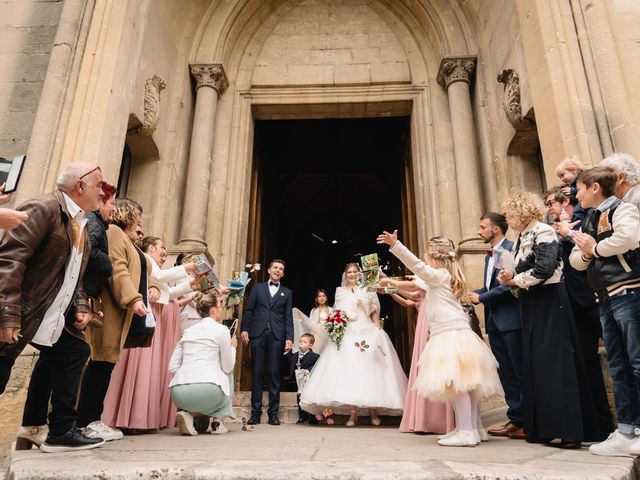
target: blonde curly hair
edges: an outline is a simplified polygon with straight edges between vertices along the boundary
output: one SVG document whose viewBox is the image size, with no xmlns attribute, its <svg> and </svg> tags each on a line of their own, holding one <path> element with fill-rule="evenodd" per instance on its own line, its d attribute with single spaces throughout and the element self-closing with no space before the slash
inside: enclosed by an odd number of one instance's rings
<svg viewBox="0 0 640 480">
<path fill-rule="evenodd" d="M 445 236 L 436 236 L 428 240 L 426 256 L 432 259 L 438 263 L 440 267 L 446 269 L 451 275 L 451 286 L 454 296 L 464 303 L 468 303 L 467 292 L 466 278 L 457 260 L 457 255 L 454 242 Z"/>
<path fill-rule="evenodd" d="M 533 220 L 544 221 L 546 210 L 542 198 L 538 194 L 531 192 L 521 192 L 504 202 L 502 206 L 504 213 L 510 226 L 513 227 L 518 226 L 525 227 L 530 224 Z"/>
<path fill-rule="evenodd" d="M 120 198 L 115 200 L 115 209 L 112 216 L 111 223 L 124 230 L 138 224 L 141 218 L 141 212 L 138 204 L 130 199 Z"/>
</svg>

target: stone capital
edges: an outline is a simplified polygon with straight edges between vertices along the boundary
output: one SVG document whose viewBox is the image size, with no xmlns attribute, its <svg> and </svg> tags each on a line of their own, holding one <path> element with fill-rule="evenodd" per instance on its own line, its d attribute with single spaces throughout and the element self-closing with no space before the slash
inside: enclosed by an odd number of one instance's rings
<svg viewBox="0 0 640 480">
<path fill-rule="evenodd" d="M 218 95 L 222 95 L 227 88 L 229 84 L 225 71 L 221 63 L 213 63 L 211 64 L 191 64 L 190 69 L 191 73 L 197 82 L 196 89 L 205 86 L 213 88 L 217 91 Z"/>
<path fill-rule="evenodd" d="M 476 56 L 447 56 L 442 59 L 437 77 L 437 82 L 442 86 L 448 89 L 450 85 L 456 82 L 462 81 L 469 84 L 476 67 Z"/>
</svg>

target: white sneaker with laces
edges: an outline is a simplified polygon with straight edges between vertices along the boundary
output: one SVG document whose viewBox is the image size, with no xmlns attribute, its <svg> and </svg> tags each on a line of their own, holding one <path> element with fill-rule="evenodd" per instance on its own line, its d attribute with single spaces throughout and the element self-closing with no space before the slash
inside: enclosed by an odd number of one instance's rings
<svg viewBox="0 0 640 480">
<path fill-rule="evenodd" d="M 178 429 L 180 434 L 185 435 L 189 435 L 194 436 L 198 435 L 198 433 L 194 426 L 194 419 L 192 415 L 188 412 L 184 411 L 179 411 L 176 415 L 176 421 Z"/>
<path fill-rule="evenodd" d="M 458 432 L 457 428 L 447 433 L 440 435 L 436 436 L 438 440 L 442 440 L 450 437 L 454 435 Z"/>
<path fill-rule="evenodd" d="M 589 451 L 593 454 L 603 456 L 617 456 L 626 457 L 630 456 L 630 447 L 636 440 L 636 438 L 628 439 L 621 435 L 617 429 L 606 438 L 606 440 L 600 443 L 589 446 Z"/>
<path fill-rule="evenodd" d="M 635 456 L 640 456 L 640 436 L 636 436 L 633 441 L 629 447 L 629 454 Z"/>
<path fill-rule="evenodd" d="M 472 431 L 457 431 L 456 434 L 444 439 L 438 440 L 438 444 L 442 446 L 459 446 L 464 447 L 471 446 L 475 446 L 480 442 L 476 440 L 475 433 Z"/>
<path fill-rule="evenodd" d="M 228 433 L 228 429 L 221 420 L 220 421 L 212 422 L 211 427 L 212 427 L 210 433 L 214 435 L 219 435 L 223 434 Z"/>
<path fill-rule="evenodd" d="M 83 429 L 83 434 L 90 438 L 101 438 L 106 441 L 110 441 L 122 439 L 124 435 L 122 431 L 118 429 L 109 427 L 101 421 L 93 421 Z"/>
</svg>

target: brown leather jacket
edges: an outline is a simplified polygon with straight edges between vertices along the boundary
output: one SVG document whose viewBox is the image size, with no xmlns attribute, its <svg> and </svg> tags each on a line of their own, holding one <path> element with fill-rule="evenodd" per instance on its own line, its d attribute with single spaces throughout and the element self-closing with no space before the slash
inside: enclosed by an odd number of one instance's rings
<svg viewBox="0 0 640 480">
<path fill-rule="evenodd" d="M 19 206 L 18 210 L 28 212 L 29 220 L 13 230 L 6 232 L 0 244 L 0 327 L 20 327 L 22 336 L 17 344 L 0 343 L 0 356 L 17 357 L 27 344 L 31 341 L 39 327 L 43 317 L 55 298 L 64 281 L 67 261 L 71 251 L 71 227 L 69 221 L 69 215 L 61 190 L 56 191 L 28 201 Z M 78 281 L 72 307 L 79 312 L 89 312 L 87 299 L 82 289 L 82 281 Z M 85 244 L 79 278 L 82 279 L 89 257 L 90 245 L 86 234 Z M 66 330 L 84 340 L 84 333 L 67 324 Z"/>
</svg>

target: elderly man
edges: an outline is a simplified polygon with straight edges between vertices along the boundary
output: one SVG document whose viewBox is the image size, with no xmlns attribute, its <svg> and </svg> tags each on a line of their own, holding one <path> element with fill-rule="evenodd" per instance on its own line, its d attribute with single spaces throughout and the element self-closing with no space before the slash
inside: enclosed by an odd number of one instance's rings
<svg viewBox="0 0 640 480">
<path fill-rule="evenodd" d="M 82 370 L 91 350 L 85 340 L 83 330 L 91 318 L 81 281 L 89 256 L 90 248 L 86 231 L 85 211 L 97 209 L 103 182 L 100 167 L 78 162 L 68 165 L 57 179 L 57 189 L 53 192 L 26 202 L 17 209 L 27 213 L 29 220 L 7 233 L 0 244 L 0 392 L 4 391 L 15 359 L 29 342 L 41 351 L 31 377 L 23 419 L 23 426 L 18 434 L 17 448 L 29 448 L 33 445 L 40 446 L 43 451 L 63 451 L 93 448 L 105 442 L 101 439 L 89 439 L 73 426 L 76 418 L 75 403 Z M 49 415 L 49 431 L 47 436 L 46 415 L 50 396 L 52 409 Z"/>
<path fill-rule="evenodd" d="M 638 185 L 640 174 L 640 164 L 631 155 L 623 153 L 614 153 L 600 162 L 599 166 L 613 168 L 618 175 L 618 179 L 616 183 L 615 192 L 615 196 L 625 202 L 633 203 L 640 210 L 640 188 Z"/>
</svg>

